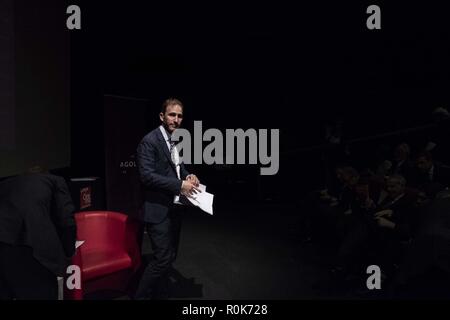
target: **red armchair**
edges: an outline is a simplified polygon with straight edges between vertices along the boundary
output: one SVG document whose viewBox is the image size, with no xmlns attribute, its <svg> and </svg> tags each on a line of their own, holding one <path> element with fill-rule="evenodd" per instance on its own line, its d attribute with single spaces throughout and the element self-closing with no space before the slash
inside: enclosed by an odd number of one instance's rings
<svg viewBox="0 0 450 320">
<path fill-rule="evenodd" d="M 139 224 L 133 221 L 126 215 L 121 213 L 109 211 L 88 211 L 75 214 L 77 226 L 77 239 L 85 242 L 77 249 L 75 256 L 72 258 L 72 264 L 80 267 L 81 273 L 81 289 L 76 289 L 70 290 L 65 285 L 65 299 L 70 299 L 81 300 L 87 294 L 103 290 L 111 290 L 124 292 L 129 288 L 130 282 L 141 264 L 141 257 L 139 241 L 140 228 Z"/>
</svg>

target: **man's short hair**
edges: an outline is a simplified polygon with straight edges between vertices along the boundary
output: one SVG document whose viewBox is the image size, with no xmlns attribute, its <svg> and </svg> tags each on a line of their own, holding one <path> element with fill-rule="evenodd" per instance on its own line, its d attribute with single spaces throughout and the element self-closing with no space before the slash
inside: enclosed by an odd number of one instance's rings
<svg viewBox="0 0 450 320">
<path fill-rule="evenodd" d="M 396 150 L 400 150 L 408 154 L 410 154 L 410 148 L 408 144 L 406 143 L 402 143 L 398 145 L 397 144 Z"/>
<path fill-rule="evenodd" d="M 175 98 L 168 98 L 163 102 L 161 110 L 162 113 L 165 114 L 167 107 L 174 105 L 179 105 L 184 111 L 184 107 L 181 101 Z"/>
</svg>

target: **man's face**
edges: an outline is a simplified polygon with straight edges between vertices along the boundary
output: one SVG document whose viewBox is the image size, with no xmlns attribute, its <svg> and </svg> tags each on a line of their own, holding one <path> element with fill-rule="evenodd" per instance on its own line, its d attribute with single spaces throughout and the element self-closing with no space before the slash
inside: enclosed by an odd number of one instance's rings
<svg viewBox="0 0 450 320">
<path fill-rule="evenodd" d="M 338 180 L 342 183 L 346 182 L 345 181 L 345 174 L 343 170 L 339 168 L 337 168 L 335 172 L 336 172 L 336 176 Z"/>
<path fill-rule="evenodd" d="M 160 118 L 164 127 L 169 133 L 173 133 L 177 128 L 179 128 L 182 122 L 183 118 L 183 110 L 181 106 L 177 104 L 173 105 L 171 105 L 167 106 L 165 113 L 160 113 Z"/>
<path fill-rule="evenodd" d="M 404 193 L 405 189 L 403 185 L 399 182 L 395 180 L 392 180 L 388 179 L 387 182 L 386 186 L 386 190 L 391 198 L 394 198 Z"/>
<path fill-rule="evenodd" d="M 429 160 L 424 157 L 421 157 L 416 160 L 416 165 L 417 167 L 420 171 L 425 173 L 429 171 L 432 165 L 432 161 Z"/>
<path fill-rule="evenodd" d="M 353 187 L 358 183 L 359 177 L 360 176 L 348 175 L 347 176 L 345 179 L 346 183 L 348 186 Z"/>
</svg>

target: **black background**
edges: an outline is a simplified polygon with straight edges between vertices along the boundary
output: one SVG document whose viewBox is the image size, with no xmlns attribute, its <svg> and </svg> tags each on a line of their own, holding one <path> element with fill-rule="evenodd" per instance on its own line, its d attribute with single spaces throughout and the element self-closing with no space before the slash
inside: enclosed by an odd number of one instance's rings
<svg viewBox="0 0 450 320">
<path fill-rule="evenodd" d="M 349 140 L 427 124 L 431 121 L 431 112 L 435 107 L 448 105 L 449 63 L 449 30 L 444 6 L 435 4 L 380 4 L 382 30 L 368 30 L 366 24 L 368 3 L 303 2 L 299 4 L 280 2 L 197 2 L 193 3 L 129 1 L 125 3 L 112 3 L 108 1 L 77 1 L 82 13 L 82 29 L 70 31 L 71 49 L 72 170 L 81 175 L 101 175 L 103 170 L 102 94 L 109 94 L 147 99 L 149 103 L 148 116 L 149 131 L 158 124 L 157 114 L 162 101 L 172 95 L 185 102 L 185 127 L 192 128 L 193 120 L 203 120 L 203 128 L 278 128 L 281 133 L 281 157 L 279 174 L 275 177 L 266 177 L 268 184 L 281 183 L 286 186 L 292 183 L 292 164 L 302 159 L 305 167 L 318 162 L 321 156 L 310 152 L 291 152 L 302 148 L 323 144 L 324 124 L 337 118 L 344 119 L 344 137 Z M 211 175 L 207 168 L 197 167 L 197 172 Z M 248 167 L 235 168 L 241 176 Z"/>
</svg>

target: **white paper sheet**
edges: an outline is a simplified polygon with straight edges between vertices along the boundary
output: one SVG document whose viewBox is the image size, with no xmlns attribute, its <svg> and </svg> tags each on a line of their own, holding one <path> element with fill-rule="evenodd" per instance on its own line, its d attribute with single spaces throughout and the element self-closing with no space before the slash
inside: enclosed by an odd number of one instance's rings
<svg viewBox="0 0 450 320">
<path fill-rule="evenodd" d="M 83 240 L 77 240 L 75 244 L 75 248 L 77 249 L 78 248 L 83 244 L 84 244 L 85 241 Z"/>
<path fill-rule="evenodd" d="M 206 212 L 211 215 L 213 215 L 213 203 L 214 195 L 210 193 L 206 192 L 206 186 L 201 184 L 200 183 L 199 188 L 202 191 L 195 194 L 186 198 L 193 204 L 193 205 L 198 207 L 202 210 Z"/>
</svg>

